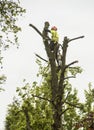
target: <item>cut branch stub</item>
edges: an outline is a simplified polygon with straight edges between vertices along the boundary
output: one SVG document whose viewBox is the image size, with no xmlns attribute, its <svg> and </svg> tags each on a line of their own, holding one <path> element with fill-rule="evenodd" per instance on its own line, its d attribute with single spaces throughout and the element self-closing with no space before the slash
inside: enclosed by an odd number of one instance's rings
<svg viewBox="0 0 94 130">
<path fill-rule="evenodd" d="M 79 39 L 84 38 L 84 36 L 80 36 L 72 39 L 69 39 L 68 42 L 72 42 L 71 41 Z"/>
</svg>

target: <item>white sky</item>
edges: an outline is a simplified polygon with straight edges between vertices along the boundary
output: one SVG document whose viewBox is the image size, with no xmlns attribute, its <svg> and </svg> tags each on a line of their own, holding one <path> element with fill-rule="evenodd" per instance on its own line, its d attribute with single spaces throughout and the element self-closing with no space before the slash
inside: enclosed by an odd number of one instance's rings
<svg viewBox="0 0 94 130">
<path fill-rule="evenodd" d="M 36 75 L 38 68 L 37 64 L 35 62 L 36 57 L 35 57 L 34 53 L 36 53 L 44 57 L 45 59 L 45 52 L 41 37 L 30 27 L 28 25 L 31 23 L 35 25 L 40 31 L 42 31 L 44 24 L 45 21 L 49 21 L 51 26 L 55 25 L 58 29 L 59 37 L 60 35 L 60 41 L 59 41 L 62 45 L 62 43 L 64 36 L 68 36 L 66 37 L 71 38 L 77 37 L 83 35 L 85 36 L 85 38 L 74 41 L 69 44 L 67 56 L 67 63 L 69 63 L 75 60 L 78 60 L 79 62 L 77 65 L 81 66 L 84 70 L 82 74 L 78 75 L 76 79 L 72 79 L 73 87 L 78 89 L 80 99 L 83 101 L 84 96 L 83 98 L 84 89 L 88 89 L 88 83 L 91 82 L 93 86 L 94 82 L 93 80 L 94 74 L 94 70 L 93 72 L 94 64 L 94 32 L 94 0 L 39 0 L 41 1 L 35 0 L 23 0 L 22 5 L 23 7 L 27 9 L 27 12 L 24 17 L 19 20 L 19 24 L 22 26 L 23 30 L 19 35 L 20 43 L 21 43 L 19 49 L 17 49 L 14 47 L 10 48 L 8 51 L 4 52 L 4 55 L 3 72 L 7 77 L 7 81 L 4 87 L 6 91 L 0 93 L 0 127 L 1 129 L 4 125 L 4 120 L 7 110 L 7 105 L 12 102 L 13 97 L 16 93 L 15 94 L 16 87 L 19 87 L 23 85 L 23 78 L 27 79 L 27 82 L 32 82 L 36 80 L 37 80 Z"/>
</svg>

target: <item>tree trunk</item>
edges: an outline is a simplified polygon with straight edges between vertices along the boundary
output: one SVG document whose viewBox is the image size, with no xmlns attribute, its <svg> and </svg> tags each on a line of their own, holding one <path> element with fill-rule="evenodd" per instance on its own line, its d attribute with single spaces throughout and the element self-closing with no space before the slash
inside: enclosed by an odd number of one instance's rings
<svg viewBox="0 0 94 130">
<path fill-rule="evenodd" d="M 30 123 L 30 119 L 29 116 L 27 108 L 26 110 L 25 108 L 24 113 L 26 120 L 26 130 L 32 130 Z"/>
<path fill-rule="evenodd" d="M 63 128 L 62 115 L 64 111 L 63 112 L 62 106 L 64 102 L 63 99 L 64 90 L 65 86 L 64 82 L 65 76 L 65 72 L 66 68 L 70 67 L 68 66 L 75 63 L 79 61 L 75 61 L 70 64 L 66 66 L 66 56 L 68 44 L 70 41 L 74 40 L 85 37 L 83 36 L 79 37 L 69 40 L 66 36 L 64 39 L 63 45 L 62 49 L 63 51 L 62 66 L 60 70 L 60 75 L 58 76 L 57 68 L 56 63 L 56 50 L 53 52 L 51 52 L 49 44 L 50 44 L 49 41 L 50 43 L 50 38 L 48 37 L 48 33 L 49 31 L 47 27 L 50 27 L 45 25 L 47 24 L 45 24 L 43 32 L 43 35 L 34 25 L 30 24 L 30 26 L 34 28 L 43 39 L 43 41 L 47 55 L 50 63 L 51 71 L 51 98 L 52 103 L 53 119 L 52 130 L 64 130 Z"/>
<path fill-rule="evenodd" d="M 44 42 L 45 47 L 47 55 L 48 56 L 51 68 L 51 95 L 52 93 L 51 98 L 52 103 L 53 101 L 52 105 L 53 117 L 54 122 L 52 126 L 52 130 L 63 130 L 62 123 L 62 101 L 64 89 L 64 79 L 65 67 L 66 57 L 66 53 L 68 45 L 66 44 L 68 44 L 68 40 L 67 37 L 65 37 L 63 45 L 63 54 L 62 65 L 60 79 L 58 77 L 57 73 L 56 58 L 55 60 L 56 56 L 56 51 L 52 52 L 51 51 L 49 46 L 49 42 L 46 38 L 46 41 L 45 39 L 43 40 Z M 43 33 L 44 32 L 43 34 L 45 38 L 48 37 L 47 32 L 46 34 L 44 29 Z"/>
<path fill-rule="evenodd" d="M 60 79 L 59 81 L 57 77 L 57 83 L 58 83 L 57 86 L 57 92 L 53 85 L 51 87 L 52 89 L 53 87 L 52 92 L 54 91 L 55 95 L 52 93 L 52 97 L 54 97 L 54 104 L 56 105 L 53 105 L 53 113 L 54 111 L 53 116 L 54 122 L 53 126 L 53 130 L 63 130 L 62 119 L 62 115 L 63 109 L 62 108 L 63 102 L 62 104 L 63 100 L 64 87 L 65 85 L 64 84 L 64 80 L 65 66 L 66 62 L 65 64 L 66 60 L 66 55 L 67 49 L 68 45 L 67 47 L 68 42 L 67 38 L 64 39 L 63 48 L 63 54 L 62 65 Z M 52 80 L 53 84 L 56 82 L 56 81 Z M 54 74 L 53 77 L 55 76 Z"/>
</svg>

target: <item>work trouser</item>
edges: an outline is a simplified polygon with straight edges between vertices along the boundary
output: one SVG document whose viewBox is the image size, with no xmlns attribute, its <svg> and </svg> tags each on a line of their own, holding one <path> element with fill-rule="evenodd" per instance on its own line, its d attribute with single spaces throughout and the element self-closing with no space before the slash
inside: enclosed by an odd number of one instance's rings
<svg viewBox="0 0 94 130">
<path fill-rule="evenodd" d="M 51 51 L 54 51 L 54 49 L 57 45 L 58 44 L 53 41 L 50 42 L 50 47 Z"/>
</svg>

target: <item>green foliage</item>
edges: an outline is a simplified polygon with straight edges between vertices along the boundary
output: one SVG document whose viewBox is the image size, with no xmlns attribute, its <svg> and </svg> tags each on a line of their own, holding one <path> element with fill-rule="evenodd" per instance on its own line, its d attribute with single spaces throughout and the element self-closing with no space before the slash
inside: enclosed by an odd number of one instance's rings
<svg viewBox="0 0 94 130">
<path fill-rule="evenodd" d="M 49 65 L 47 65 L 43 67 L 41 62 L 38 59 L 37 62 L 39 66 L 39 71 L 37 76 L 42 76 L 42 81 L 40 85 L 35 81 L 34 83 L 33 81 L 32 87 L 28 82 L 27 84 L 25 79 L 24 81 L 25 85 L 24 86 L 20 88 L 19 86 L 16 90 L 16 91 L 18 94 L 18 98 L 20 105 L 20 115 L 21 117 L 16 120 L 16 123 L 20 125 L 15 128 L 17 129 L 23 125 L 23 126 L 26 130 L 26 118 L 25 111 L 27 111 L 29 118 L 28 122 L 30 126 L 33 130 L 49 130 L 47 129 L 51 130 L 51 127 L 53 123 L 53 118 L 52 116 L 53 114 L 51 100 L 51 89 L 50 87 L 51 83 L 51 79 Z M 66 85 L 63 97 L 64 104 L 62 105 L 62 109 L 64 113 L 63 113 L 62 117 L 62 121 L 64 126 L 64 130 L 71 129 L 69 130 L 74 130 L 76 129 L 72 126 L 74 125 L 76 121 L 80 119 L 79 110 L 80 112 L 79 108 L 75 108 L 74 106 L 78 106 L 78 107 L 82 108 L 81 105 L 83 105 L 79 103 L 79 99 L 77 97 L 77 91 L 75 88 L 73 91 L 72 86 L 69 82 L 67 78 L 65 81 L 65 83 Z M 21 120 L 23 119 L 24 124 L 21 124 Z M 10 126 L 12 124 L 10 124 L 6 122 L 6 124 Z M 9 113 L 7 117 L 10 117 Z M 11 127 L 10 130 L 12 130 Z M 74 105 L 69 105 L 72 104 Z M 11 111 L 12 107 L 10 110 Z M 6 130 L 8 130 L 7 128 Z"/>
<path fill-rule="evenodd" d="M 20 116 L 23 116 L 24 120 L 23 120 L 24 124 L 23 125 L 26 130 L 26 118 L 25 111 L 27 111 L 29 116 L 30 124 L 31 128 L 33 128 L 35 130 L 43 129 L 44 130 L 49 130 L 47 129 L 51 130 L 52 118 L 52 112 L 50 103 L 48 101 L 43 99 L 45 97 L 46 100 L 46 97 L 48 98 L 49 92 L 48 88 L 43 86 L 35 86 L 31 88 L 30 86 L 31 85 L 27 83 L 21 88 L 17 88 L 17 90 L 16 90 L 18 94 L 19 98 L 20 106 L 22 106 L 18 108 L 20 108 Z M 16 120 L 16 123 L 20 125 L 15 127 L 17 128 L 16 129 L 20 128 L 18 127 L 22 127 L 21 125 L 21 121 L 22 119 L 19 119 L 22 117 L 18 118 L 18 120 Z M 9 126 L 7 125 L 11 126 L 12 124 L 10 125 L 8 121 L 6 122 L 6 126 Z M 7 118 L 11 117 L 10 116 L 8 113 Z M 10 127 L 10 130 L 14 129 L 16 128 L 12 128 Z M 12 109 L 13 105 L 12 107 L 11 105 L 11 111 Z M 7 128 L 5 129 L 8 130 Z"/>
<path fill-rule="evenodd" d="M 64 99 L 62 99 L 66 101 L 65 102 L 63 106 L 64 106 L 63 111 L 65 111 L 63 115 L 62 114 L 63 118 L 64 126 L 64 130 L 69 130 L 67 129 L 71 130 L 75 130 L 75 128 L 73 127 L 76 121 L 80 119 L 79 112 L 82 106 L 80 105 L 83 105 L 79 103 L 79 98 L 77 98 L 77 94 L 78 92 L 75 88 L 73 91 L 71 84 L 68 83 L 68 84 L 65 89 Z"/>
<path fill-rule="evenodd" d="M 8 0 L 2 0 L 0 3 L 0 25 L 1 29 L 0 27 L 1 30 L 0 31 L 5 32 L 7 35 L 7 31 L 9 34 L 9 32 L 18 33 L 16 32 L 21 31 L 21 28 L 16 25 L 16 21 L 18 20 L 18 16 L 25 12 L 25 11 L 26 10 L 21 7 L 20 6 L 18 0 L 14 1 L 15 2 Z"/>
<path fill-rule="evenodd" d="M 0 78 L 0 92 L 3 91 L 4 91 L 4 90 L 1 85 L 5 83 L 6 79 L 6 76 L 5 75 L 1 75 Z"/>
<path fill-rule="evenodd" d="M 10 0 L 1 0 L 0 3 L 0 63 L 2 58 L 1 54 L 2 50 L 9 48 L 10 44 L 11 43 L 19 45 L 18 44 L 18 39 L 17 34 L 20 30 L 21 32 L 21 28 L 17 25 L 17 23 L 19 16 L 21 16 L 24 12 L 25 14 L 25 9 L 23 9 L 20 5 L 19 1 L 17 0 L 12 1 Z"/>
<path fill-rule="evenodd" d="M 5 75 L 1 75 L 0 78 L 0 84 L 3 84 L 6 80 L 6 79 Z"/>
<path fill-rule="evenodd" d="M 18 38 L 17 34 L 20 30 L 21 32 L 21 28 L 17 25 L 17 22 L 19 18 L 20 15 L 21 17 L 24 12 L 25 14 L 25 9 L 24 9 L 20 6 L 20 2 L 17 0 L 12 1 L 10 0 L 0 0 L 0 69 L 2 69 L 2 58 L 3 60 L 2 51 L 3 51 L 9 48 L 11 44 L 15 45 L 14 44 L 18 46 Z M 6 79 L 6 77 L 1 75 L 0 73 L 0 85 L 4 83 Z M 0 90 L 1 92 L 1 88 Z"/>
<path fill-rule="evenodd" d="M 13 101 L 13 103 L 8 106 L 8 110 L 6 118 L 5 127 L 6 130 L 25 130 L 25 121 L 24 123 L 25 118 L 22 112 L 21 113 L 21 109 L 20 104 L 18 100 L 14 98 Z"/>
<path fill-rule="evenodd" d="M 76 67 L 72 67 L 68 68 L 68 69 L 71 74 L 71 75 L 75 76 L 80 73 L 82 73 L 83 69 L 81 67 L 77 66 Z"/>
<path fill-rule="evenodd" d="M 20 118 L 17 118 L 20 120 L 16 120 L 16 123 L 20 125 L 21 128 L 21 119 L 19 119 L 22 117 L 24 123 L 23 125 L 26 129 L 26 123 L 25 119 L 24 110 L 27 110 L 29 114 L 30 122 L 31 127 L 35 130 L 43 129 L 44 130 L 51 130 L 51 126 L 53 122 L 52 115 L 52 110 L 50 102 L 47 100 L 50 100 L 50 90 L 46 83 L 45 81 L 41 86 L 37 86 L 37 85 L 31 88 L 29 84 L 27 82 L 24 87 L 20 88 L 16 88 L 18 89 L 16 90 L 20 98 L 19 99 L 20 104 L 20 108 L 19 106 L 21 112 L 20 113 Z M 70 105 L 65 103 L 62 107 L 63 110 L 67 109 L 69 110 L 65 112 L 63 116 L 62 116 L 64 120 L 63 123 L 65 124 L 64 128 L 65 130 L 69 129 L 71 130 L 76 119 L 77 121 L 79 117 L 79 114 L 78 116 L 76 110 L 72 105 L 70 108 Z M 72 88 L 68 89 L 68 91 L 66 87 L 66 92 L 68 92 L 69 90 L 71 94 L 69 94 L 67 99 L 66 102 L 71 102 L 75 104 L 78 104 L 77 93 L 77 91 L 76 90 L 72 90 Z M 19 127 L 19 126 L 15 128 L 18 129 Z M 66 94 L 64 98 L 66 99 Z M 9 117 L 11 116 L 9 115 L 8 115 Z M 12 130 L 12 128 L 9 129 Z M 11 107 L 13 107 L 12 105 Z"/>
<path fill-rule="evenodd" d="M 85 90 L 85 110 L 88 114 L 90 111 L 94 111 L 94 103 L 93 105 L 94 101 L 94 89 L 92 89 L 92 84 L 90 82 L 88 85 L 88 90 Z"/>
</svg>

